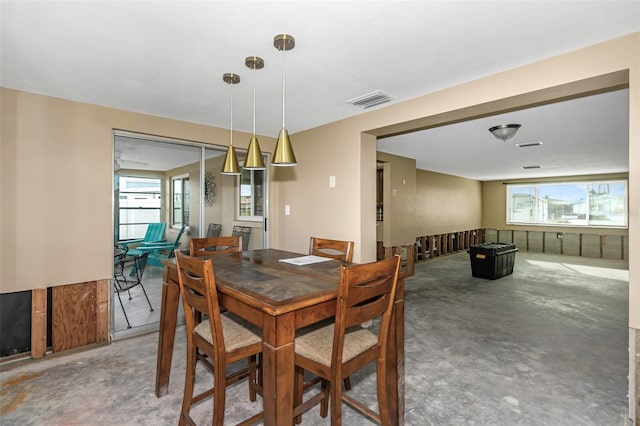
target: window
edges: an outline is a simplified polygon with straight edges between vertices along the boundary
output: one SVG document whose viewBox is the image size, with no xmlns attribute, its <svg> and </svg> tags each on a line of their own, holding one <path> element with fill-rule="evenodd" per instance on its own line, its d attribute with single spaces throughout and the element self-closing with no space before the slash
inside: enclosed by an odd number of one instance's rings
<svg viewBox="0 0 640 426">
<path fill-rule="evenodd" d="M 148 178 L 124 176 L 118 176 L 119 195 L 118 204 L 118 234 L 115 239 L 119 240 L 136 239 L 144 237 L 148 224 L 160 222 L 161 214 L 161 179 L 157 178 Z"/>
<path fill-rule="evenodd" d="M 596 181 L 594 182 L 557 183 L 545 183 L 507 186 L 507 223 L 514 224 L 528 224 L 597 227 L 627 227 L 628 221 L 627 198 L 627 181 Z"/>
<path fill-rule="evenodd" d="M 174 226 L 189 225 L 189 203 L 190 199 L 189 184 L 189 177 L 174 177 L 172 180 L 172 225 Z"/>
<path fill-rule="evenodd" d="M 264 170 L 249 170 L 243 169 L 242 174 L 238 177 L 239 181 L 238 188 L 238 220 L 250 220 L 259 221 L 263 220 L 264 212 L 264 180 L 265 174 Z"/>
</svg>

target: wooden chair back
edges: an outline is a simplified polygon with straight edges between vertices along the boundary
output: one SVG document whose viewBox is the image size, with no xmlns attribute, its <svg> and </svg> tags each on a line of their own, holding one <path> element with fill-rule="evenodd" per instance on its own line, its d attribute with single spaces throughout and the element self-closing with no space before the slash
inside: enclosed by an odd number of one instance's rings
<svg viewBox="0 0 640 426">
<path fill-rule="evenodd" d="M 387 344 L 392 317 L 401 256 L 396 255 L 373 263 L 354 265 L 342 265 L 340 269 L 340 280 L 337 298 L 335 323 L 309 332 L 296 338 L 296 376 L 294 390 L 294 416 L 296 424 L 302 420 L 301 414 L 317 403 L 321 402 L 321 417 L 327 416 L 327 400 L 331 402 L 331 424 L 341 424 L 341 405 L 343 401 L 383 426 L 389 426 L 389 409 L 386 393 L 387 360 L 386 356 Z M 342 393 L 342 380 L 372 362 L 376 362 L 378 409 L 377 413 L 369 408 L 369 403 L 364 404 L 347 393 Z M 303 390 L 309 388 L 303 383 L 305 369 L 322 379 L 322 387 L 319 393 L 303 402 Z M 360 325 L 374 319 L 380 318 L 379 328 L 362 329 Z"/>
<path fill-rule="evenodd" d="M 318 256 L 332 258 L 347 263 L 352 263 L 354 247 L 354 242 L 350 241 L 333 240 L 315 237 L 310 238 L 309 254 Z"/>
<path fill-rule="evenodd" d="M 401 257 L 396 255 L 392 257 L 371 263 L 346 266 L 341 266 L 340 283 L 338 293 L 332 361 L 332 365 L 340 365 L 342 358 L 342 351 L 345 333 L 349 328 L 377 318 L 381 318 L 380 326 L 378 330 L 378 343 L 377 348 L 372 348 L 368 350 L 378 352 L 383 356 L 388 336 Z"/>
<path fill-rule="evenodd" d="M 175 254 L 181 294 L 184 306 L 186 328 L 188 340 L 199 337 L 194 331 L 195 326 L 199 323 L 201 318 L 210 318 L 214 355 L 224 358 L 225 348 L 218 301 L 212 262 L 210 258 L 205 259 L 188 256 L 178 251 Z"/>
<path fill-rule="evenodd" d="M 190 256 L 206 256 L 227 253 L 238 252 L 242 252 L 242 236 L 229 236 L 225 237 L 192 238 L 190 241 Z"/>
</svg>

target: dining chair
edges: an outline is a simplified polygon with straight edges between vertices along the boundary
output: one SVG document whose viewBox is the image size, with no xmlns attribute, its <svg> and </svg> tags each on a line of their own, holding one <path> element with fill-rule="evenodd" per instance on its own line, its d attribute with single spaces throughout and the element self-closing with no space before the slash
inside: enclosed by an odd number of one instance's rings
<svg viewBox="0 0 640 426">
<path fill-rule="evenodd" d="M 315 237 L 310 237 L 309 254 L 324 257 L 335 259 L 347 263 L 352 263 L 354 247 L 354 242 L 328 239 Z"/>
<path fill-rule="evenodd" d="M 262 339 L 260 335 L 231 314 L 220 314 L 212 259 L 193 257 L 176 250 L 175 256 L 180 289 L 185 315 L 187 341 L 186 376 L 179 425 L 195 424 L 189 415 L 192 406 L 208 398 L 213 397 L 213 425 L 222 426 L 224 422 L 226 387 L 249 376 L 249 399 L 256 402 L 256 394 L 262 391 L 256 380 L 256 356 L 262 352 Z M 197 359 L 210 364 L 205 367 L 214 374 L 214 387 L 194 396 L 194 387 Z M 246 359 L 249 368 L 227 375 L 227 365 Z M 263 411 L 246 420 L 241 424 L 253 424 L 263 418 Z M 207 357 L 197 358 L 197 352 L 203 353 Z"/>
<path fill-rule="evenodd" d="M 294 416 L 297 423 L 302 421 L 302 413 L 321 402 L 321 414 L 324 418 L 327 413 L 326 403 L 330 400 L 332 425 L 340 425 L 342 401 L 381 425 L 389 425 L 389 409 L 386 390 L 387 364 L 386 359 L 387 341 L 391 322 L 401 256 L 395 256 L 372 263 L 341 266 L 335 318 L 335 323 L 313 330 L 295 338 L 295 375 L 294 398 L 295 403 Z M 372 410 L 346 393 L 342 392 L 341 384 L 342 378 L 347 377 L 374 361 L 376 365 L 378 412 Z M 320 392 L 309 398 L 303 404 L 304 380 L 305 370 L 321 378 L 322 383 Z M 360 324 L 380 317 L 378 330 L 356 327 Z"/>
<path fill-rule="evenodd" d="M 206 237 L 219 237 L 221 232 L 222 226 L 221 224 L 209 223 Z"/>
<path fill-rule="evenodd" d="M 142 279 L 149 253 L 143 253 L 139 255 L 127 256 L 125 251 L 117 257 L 114 267 L 114 278 L 113 282 L 115 291 L 122 308 L 125 319 L 127 323 L 127 328 L 132 328 L 121 298 L 121 293 L 127 292 L 130 300 L 132 300 L 131 289 L 138 286 L 141 288 L 150 308 L 150 313 L 154 310 L 142 283 Z"/>
<path fill-rule="evenodd" d="M 242 236 L 242 242 L 243 242 L 242 246 L 242 250 L 248 250 L 248 247 L 252 229 L 251 227 L 241 226 L 234 226 L 232 230 L 232 235 L 235 236 Z"/>
<path fill-rule="evenodd" d="M 318 256 L 331 258 L 346 263 L 352 263 L 354 247 L 354 242 L 350 241 L 335 240 L 315 237 L 310 237 L 309 254 Z M 343 380 L 346 390 L 351 390 L 352 388 L 350 377 L 344 377 Z M 309 383 L 309 387 L 315 383 Z"/>
<path fill-rule="evenodd" d="M 191 256 L 203 256 L 212 255 L 235 252 L 242 252 L 242 236 L 228 236 L 225 237 L 192 238 L 190 241 L 190 250 L 189 252 Z"/>
</svg>

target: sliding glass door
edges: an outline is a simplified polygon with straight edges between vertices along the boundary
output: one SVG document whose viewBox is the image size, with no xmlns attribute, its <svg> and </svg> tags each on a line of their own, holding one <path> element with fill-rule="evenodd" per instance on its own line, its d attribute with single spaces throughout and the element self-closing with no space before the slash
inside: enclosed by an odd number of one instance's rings
<svg viewBox="0 0 640 426">
<path fill-rule="evenodd" d="M 141 285 L 119 295 L 115 291 L 112 301 L 112 328 L 117 338 L 158 329 L 162 280 L 162 258 L 172 257 L 172 250 L 187 250 L 190 238 L 206 236 L 210 227 L 219 230 L 219 235 L 231 235 L 240 228 L 247 233 L 248 249 L 259 249 L 267 246 L 264 223 L 266 217 L 267 171 L 244 172 L 242 176 L 226 176 L 219 173 L 226 152 L 226 148 L 126 132 L 116 131 L 114 135 L 114 246 L 131 255 L 140 255 L 143 251 L 141 245 L 149 230 L 163 228 L 165 233 L 160 237 L 165 248 L 150 252 L 142 276 Z M 143 289 L 148 294 L 152 312 L 144 296 Z M 241 164 L 245 152 L 237 150 Z M 114 269 L 118 268 L 117 259 L 114 259 Z"/>
</svg>

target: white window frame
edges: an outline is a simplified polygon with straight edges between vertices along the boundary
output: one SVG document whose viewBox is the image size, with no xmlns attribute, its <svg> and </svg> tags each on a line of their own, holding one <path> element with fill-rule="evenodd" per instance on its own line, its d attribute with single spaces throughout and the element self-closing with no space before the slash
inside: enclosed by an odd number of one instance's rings
<svg viewBox="0 0 640 426">
<path fill-rule="evenodd" d="M 237 176 L 236 195 L 236 221 L 243 221 L 262 222 L 264 219 L 264 214 L 266 207 L 266 181 L 267 177 L 266 170 L 250 170 L 242 169 L 242 175 Z M 250 185 L 252 189 L 250 199 L 251 199 L 250 204 L 251 214 L 247 216 L 245 215 L 241 215 L 241 202 L 242 178 L 244 174 L 249 174 L 251 183 Z M 254 181 L 254 176 L 256 172 L 260 172 L 263 174 L 262 191 L 262 195 L 263 203 L 262 207 L 263 211 L 262 215 L 255 215 L 256 205 L 256 185 Z"/>
<path fill-rule="evenodd" d="M 190 180 L 190 179 L 188 174 L 181 174 L 183 175 L 172 176 L 170 180 L 170 188 L 171 210 L 171 214 L 170 218 L 172 227 L 180 227 L 184 224 L 185 212 L 185 206 L 187 206 L 187 211 L 190 212 L 190 205 L 189 207 L 191 193 L 189 189 L 188 198 L 185 203 L 185 193 L 184 189 L 185 187 L 184 182 Z M 181 196 L 180 219 L 180 223 L 176 222 L 175 217 L 176 212 L 174 191 L 174 187 L 175 181 L 181 181 Z"/>
<path fill-rule="evenodd" d="M 506 223 L 512 225 L 550 226 L 593 228 L 607 228 L 628 229 L 629 212 L 628 207 L 628 179 L 612 179 L 610 180 L 580 181 L 539 182 L 506 184 Z M 602 197 L 609 192 L 600 192 L 600 188 L 608 189 L 613 185 L 624 185 L 622 206 L 618 207 L 623 216 L 622 223 L 609 225 L 599 222 L 592 218 L 591 204 L 596 202 L 596 197 Z M 584 186 L 585 198 L 574 202 L 565 201 L 566 208 L 562 206 L 562 200 L 556 200 L 555 213 L 550 208 L 550 198 L 542 197 L 540 187 L 563 186 L 561 185 Z M 520 217 L 515 217 L 513 188 L 531 188 L 534 192 L 528 195 L 531 199 L 529 204 L 529 212 L 524 211 Z M 559 210 L 562 215 L 566 214 L 569 219 L 561 223 L 556 222 Z M 588 190 L 589 186 L 598 188 L 597 192 L 592 193 Z M 572 221 L 571 216 L 575 217 Z"/>
</svg>

